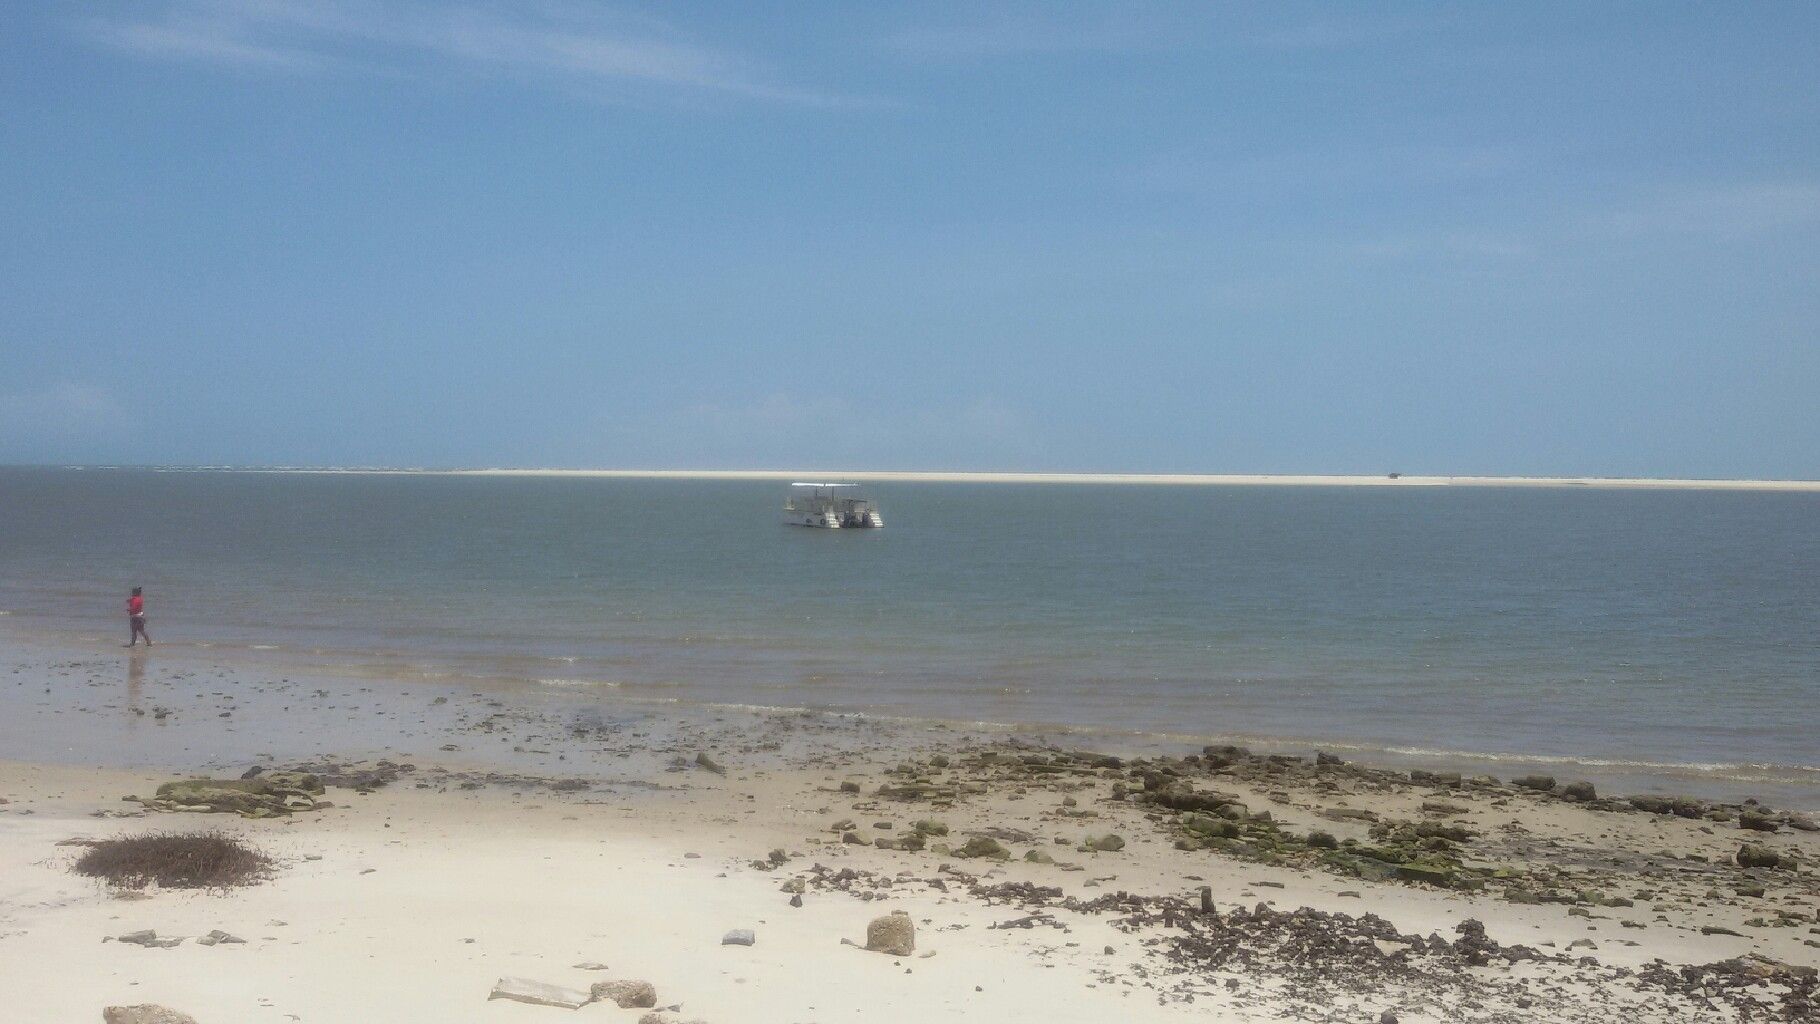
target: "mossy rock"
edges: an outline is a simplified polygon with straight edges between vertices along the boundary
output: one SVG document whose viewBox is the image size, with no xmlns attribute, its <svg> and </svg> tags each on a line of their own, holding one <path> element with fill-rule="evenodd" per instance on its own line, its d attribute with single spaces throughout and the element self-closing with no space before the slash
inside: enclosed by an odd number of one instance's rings
<svg viewBox="0 0 1820 1024">
<path fill-rule="evenodd" d="M 1397 877 L 1397 865 L 1349 851 L 1332 851 L 1323 856 L 1323 862 L 1342 872 L 1370 881 L 1389 881 Z"/>
<path fill-rule="evenodd" d="M 1451 887 L 1455 881 L 1456 869 L 1447 865 L 1415 862 L 1396 865 L 1395 876 L 1404 881 L 1419 882 L 1444 887 Z"/>
<path fill-rule="evenodd" d="M 973 836 L 952 854 L 957 857 L 1008 860 L 1011 853 L 997 840 L 984 836 Z"/>
<path fill-rule="evenodd" d="M 259 780 L 221 780 L 199 779 L 161 784 L 156 791 L 156 799 L 183 809 L 205 808 L 211 812 L 266 817 L 289 815 L 290 810 L 285 804 L 284 797 Z"/>
<path fill-rule="evenodd" d="M 315 796 L 324 795 L 325 789 L 317 775 L 305 772 L 280 770 L 267 772 L 250 781 L 256 782 L 263 781 L 272 792 L 285 793 L 294 793 Z"/>
<path fill-rule="evenodd" d="M 946 824 L 939 821 L 925 819 L 914 822 L 912 827 L 915 832 L 925 836 L 945 836 L 949 834 L 949 828 Z"/>
<path fill-rule="evenodd" d="M 1089 837 L 1085 845 L 1090 849 L 1101 852 L 1116 852 L 1122 850 L 1127 843 L 1122 837 L 1115 834 L 1109 834 L 1101 837 Z"/>
<path fill-rule="evenodd" d="M 1761 844 L 1753 843 L 1744 843 L 1735 856 L 1736 864 L 1746 868 L 1774 868 L 1782 863 L 1783 857 L 1776 851 Z"/>
</svg>

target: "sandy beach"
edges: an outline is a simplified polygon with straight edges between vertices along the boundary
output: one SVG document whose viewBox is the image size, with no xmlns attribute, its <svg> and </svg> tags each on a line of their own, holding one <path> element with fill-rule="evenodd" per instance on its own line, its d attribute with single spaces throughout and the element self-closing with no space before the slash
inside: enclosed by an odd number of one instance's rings
<svg viewBox="0 0 1820 1024">
<path fill-rule="evenodd" d="M 696 1020 L 712 1021 L 967 1020 L 1459 1021 L 1812 1020 L 1820 838 L 1807 814 L 1743 802 L 1629 800 L 1555 780 L 1515 780 L 1371 768 L 1329 756 L 1264 755 L 1233 748 L 1082 751 L 1044 736 L 806 712 L 577 703 L 566 695 L 460 689 L 363 679 L 266 677 L 241 665 L 118 652 L 38 651 L 7 668 L 8 749 L 31 757 L 0 763 L 0 1000 L 19 1021 L 95 1021 L 105 1005 L 163 1004 L 203 1021 Z M 274 858 L 270 878 L 244 889 L 127 891 L 70 873 L 88 840 L 195 828 L 226 829 Z M 159 785 L 194 776 L 236 780 L 285 768 L 314 773 L 324 790 L 290 813 L 250 818 L 156 798 Z M 601 980 L 648 980 L 656 1006 L 621 1008 L 608 999 L 573 1010 L 487 997 L 504 977 L 582 990 Z M 909 954 L 863 950 L 870 921 L 901 910 L 915 923 Z M 166 949 L 116 941 L 143 929 L 183 941 Z M 1776 867 L 1739 865 L 1745 846 L 1774 855 Z M 217 928 L 244 943 L 199 944 Z M 743 928 L 753 945 L 722 944 Z"/>
<path fill-rule="evenodd" d="M 1797 479 L 1653 478 L 1641 477 L 1448 475 L 1440 474 L 1294 474 L 1011 472 L 835 470 L 676 470 L 557 468 L 482 468 L 448 469 L 369 467 L 323 468 L 293 467 L 216 467 L 219 471 L 315 474 L 380 474 L 621 479 L 675 479 L 747 481 L 847 481 L 877 483 L 1088 484 L 1190 486 L 1421 487 L 1582 488 L 1633 490 L 1820 492 L 1820 481 Z"/>
</svg>

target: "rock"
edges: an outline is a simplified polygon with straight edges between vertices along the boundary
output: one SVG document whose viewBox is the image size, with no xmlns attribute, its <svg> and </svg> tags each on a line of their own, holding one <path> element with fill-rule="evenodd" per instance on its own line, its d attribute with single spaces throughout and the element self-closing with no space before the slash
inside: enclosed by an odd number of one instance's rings
<svg viewBox="0 0 1820 1024">
<path fill-rule="evenodd" d="M 1054 860 L 1052 856 L 1046 852 L 1038 849 L 1033 849 L 1026 852 L 1023 859 L 1028 862 L 1040 864 L 1053 864 Z"/>
<path fill-rule="evenodd" d="M 1379 1024 L 1399 1024 L 1399 1017 L 1392 1011 L 1386 1010 L 1381 1013 L 1379 1019 Z"/>
<path fill-rule="evenodd" d="M 156 934 L 154 930 L 144 929 L 131 932 L 115 937 L 115 941 L 132 944 L 149 945 L 156 940 Z"/>
<path fill-rule="evenodd" d="M 1560 795 L 1565 799 L 1578 802 L 1588 802 L 1596 799 L 1596 789 L 1592 783 L 1584 781 L 1577 781 L 1564 784 L 1561 788 Z"/>
<path fill-rule="evenodd" d="M 1646 795 L 1634 795 L 1627 798 L 1629 804 L 1636 809 L 1650 813 L 1669 814 L 1674 813 L 1674 800 L 1670 797 Z"/>
<path fill-rule="evenodd" d="M 1102 852 L 1116 852 L 1123 849 L 1126 841 L 1115 833 L 1100 837 L 1089 837 L 1086 844 L 1090 849 Z"/>
<path fill-rule="evenodd" d="M 968 858 L 983 858 L 999 860 L 1008 860 L 1011 854 L 997 840 L 984 836 L 973 836 L 959 849 L 954 851 L 953 856 Z"/>
<path fill-rule="evenodd" d="M 275 771 L 250 779 L 191 779 L 159 785 L 153 800 L 145 802 L 147 806 L 156 809 L 240 814 L 249 817 L 266 817 L 288 815 L 293 809 L 315 807 L 315 798 L 324 792 L 321 782 L 313 774 Z"/>
<path fill-rule="evenodd" d="M 1324 752 L 1317 751 L 1316 756 L 1316 762 L 1317 766 L 1340 766 L 1345 764 L 1346 762 L 1337 756 Z"/>
<path fill-rule="evenodd" d="M 755 942 L 755 932 L 750 929 L 734 929 L 726 933 L 721 941 L 723 945 L 731 945 L 752 946 Z"/>
<path fill-rule="evenodd" d="M 1422 882 L 1439 886 L 1448 886 L 1453 880 L 1455 873 L 1452 868 L 1437 865 L 1414 863 L 1396 864 L 1394 871 L 1396 877 L 1408 881 Z"/>
<path fill-rule="evenodd" d="M 588 992 L 517 977 L 502 977 L 496 983 L 489 996 L 489 1000 L 506 999 L 531 1004 L 576 1009 L 592 1001 L 592 995 Z"/>
<path fill-rule="evenodd" d="M 598 1001 L 611 1001 L 621 1008 L 650 1008 L 656 1006 L 656 993 L 653 985 L 648 981 L 632 979 L 606 981 L 594 983 L 591 988 L 592 999 Z"/>
<path fill-rule="evenodd" d="M 1780 820 L 1772 816 L 1758 812 L 1751 812 L 1747 811 L 1739 815 L 1738 824 L 1740 828 L 1749 830 L 1767 832 L 1775 832 L 1779 830 L 1781 824 Z"/>
<path fill-rule="evenodd" d="M 1744 843 L 1735 855 L 1736 862 L 1739 866 L 1749 868 L 1757 867 L 1776 868 L 1781 861 L 1781 857 L 1777 852 L 1757 843 Z"/>
<path fill-rule="evenodd" d="M 874 919 L 868 924 L 865 949 L 897 956 L 909 956 L 914 952 L 915 944 L 914 923 L 907 913 L 898 911 Z"/>
<path fill-rule="evenodd" d="M 855 831 L 847 831 L 842 834 L 841 839 L 843 844 L 852 845 L 866 845 L 865 840 Z"/>
<path fill-rule="evenodd" d="M 149 948 L 174 948 L 183 942 L 183 937 L 158 938 L 154 930 L 146 929 L 132 932 L 116 937 L 116 941 L 131 944 L 136 944 Z"/>
<path fill-rule="evenodd" d="M 912 827 L 915 832 L 927 836 L 945 836 L 949 834 L 949 827 L 943 822 L 931 820 L 917 820 Z"/>
<path fill-rule="evenodd" d="M 698 753 L 694 763 L 703 769 L 719 775 L 726 775 L 726 768 L 704 753 Z"/>
<path fill-rule="evenodd" d="M 1552 776 L 1542 775 L 1529 775 L 1512 779 L 1511 784 L 1516 787 L 1539 791 L 1552 791 L 1555 787 L 1555 780 Z"/>
<path fill-rule="evenodd" d="M 246 940 L 219 929 L 215 929 L 196 940 L 199 945 L 208 946 L 219 944 L 244 944 Z"/>
<path fill-rule="evenodd" d="M 1306 837 L 1306 844 L 1312 848 L 1333 850 L 1338 848 L 1338 841 L 1332 834 L 1322 831 L 1313 831 Z"/>
<path fill-rule="evenodd" d="M 856 794 L 860 792 L 861 788 L 859 783 L 854 781 L 842 781 L 839 786 L 839 792 Z"/>
<path fill-rule="evenodd" d="M 198 1024 L 194 1018 L 184 1013 L 155 1004 L 139 1004 L 131 1006 L 110 1006 L 103 1009 L 103 1024 Z"/>
</svg>

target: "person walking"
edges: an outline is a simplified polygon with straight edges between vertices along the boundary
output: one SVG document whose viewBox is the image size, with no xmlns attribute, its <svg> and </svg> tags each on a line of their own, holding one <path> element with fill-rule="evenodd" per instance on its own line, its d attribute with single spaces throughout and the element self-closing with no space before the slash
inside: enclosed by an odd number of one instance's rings
<svg viewBox="0 0 1820 1024">
<path fill-rule="evenodd" d="M 128 647 L 133 647 L 143 637 L 148 648 L 152 645 L 152 641 L 146 629 L 146 620 L 142 588 L 137 586 L 132 588 L 127 605 L 131 634 Z"/>
</svg>

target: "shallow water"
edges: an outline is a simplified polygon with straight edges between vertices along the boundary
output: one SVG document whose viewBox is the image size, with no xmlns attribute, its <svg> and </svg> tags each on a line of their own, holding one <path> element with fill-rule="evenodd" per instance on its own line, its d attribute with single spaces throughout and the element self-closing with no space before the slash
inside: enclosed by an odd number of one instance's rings
<svg viewBox="0 0 1820 1024">
<path fill-rule="evenodd" d="M 780 526 L 781 487 L 767 482 L 16 469 L 0 469 L 0 608 L 4 630 L 97 645 L 124 638 L 125 587 L 144 584 L 155 638 L 233 656 L 303 660 L 375 677 L 521 681 L 606 697 L 852 709 L 889 714 L 1322 744 L 1372 756 L 1579 765 L 1820 789 L 1820 494 L 1572 489 L 1211 487 L 900 483 L 871 486 L 889 525 L 884 531 L 813 531 Z"/>
</svg>

